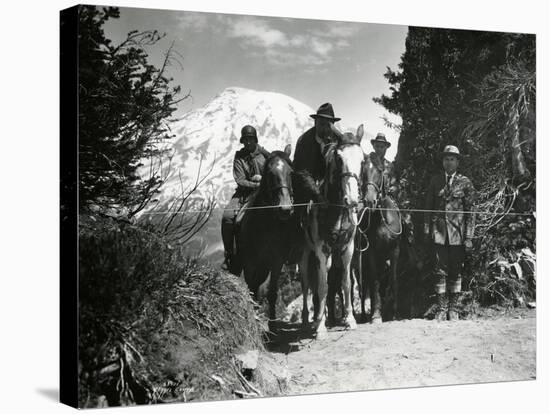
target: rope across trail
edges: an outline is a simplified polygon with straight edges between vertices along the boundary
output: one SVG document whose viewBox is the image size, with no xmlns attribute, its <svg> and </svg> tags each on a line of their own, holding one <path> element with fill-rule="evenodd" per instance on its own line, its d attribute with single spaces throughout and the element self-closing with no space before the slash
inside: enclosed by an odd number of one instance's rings
<svg viewBox="0 0 550 414">
<path fill-rule="evenodd" d="M 378 211 L 392 211 L 407 212 L 430 213 L 445 213 L 468 214 L 476 214 L 498 216 L 506 215 L 509 216 L 534 216 L 536 219 L 536 211 L 519 213 L 513 212 L 495 212 L 473 211 L 438 210 L 405 208 L 392 208 L 368 207 L 367 210 Z M 168 211 L 156 211 L 142 212 L 141 214 L 146 215 L 169 214 L 196 214 L 207 213 L 211 210 L 197 210 L 177 212 L 172 212 Z M 349 206 L 340 204 L 326 203 L 296 203 L 289 205 L 294 207 L 316 205 L 321 205 L 345 208 L 349 208 Z M 269 205 L 265 206 L 252 206 L 239 209 L 239 211 L 245 210 L 269 209 L 282 207 L 279 205 Z M 234 208 L 216 208 L 215 210 L 227 211 L 234 210 Z"/>
</svg>

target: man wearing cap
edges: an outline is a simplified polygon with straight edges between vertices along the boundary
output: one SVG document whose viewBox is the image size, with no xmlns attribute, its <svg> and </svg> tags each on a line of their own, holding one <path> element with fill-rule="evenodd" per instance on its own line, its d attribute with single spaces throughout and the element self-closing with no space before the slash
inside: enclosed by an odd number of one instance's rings
<svg viewBox="0 0 550 414">
<path fill-rule="evenodd" d="M 472 240 L 474 233 L 474 215 L 472 214 L 475 195 L 475 190 L 470 180 L 465 176 L 457 172 L 460 155 L 458 148 L 452 145 L 447 145 L 443 152 L 443 172 L 434 176 L 430 182 L 426 198 L 425 209 L 424 234 L 433 241 L 435 249 L 435 267 L 437 279 L 435 286 L 435 292 L 437 296 L 437 311 L 435 315 L 436 320 L 441 321 L 446 319 L 454 321 L 459 319 L 457 307 L 458 299 L 461 289 L 461 274 L 466 250 L 470 251 L 472 247 Z"/>
<path fill-rule="evenodd" d="M 325 147 L 336 140 L 336 136 L 334 130 L 334 123 L 342 118 L 335 117 L 333 108 L 330 103 L 325 103 L 319 107 L 316 114 L 309 115 L 315 120 L 314 126 L 301 135 L 297 142 L 294 155 L 293 165 L 295 173 L 293 180 L 293 184 L 295 192 L 295 199 L 297 203 L 305 203 L 311 200 L 315 202 L 324 202 L 319 190 L 319 182 L 324 178 L 325 172 L 325 162 L 323 154 Z"/>
<path fill-rule="evenodd" d="M 397 181 L 393 173 L 393 163 L 389 161 L 385 158 L 386 151 L 391 145 L 391 143 L 387 141 L 385 135 L 382 133 L 378 133 L 375 138 L 370 141 L 374 149 L 375 150 L 368 155 L 374 167 L 378 169 L 383 178 L 380 189 L 385 195 L 389 195 L 393 197 L 397 196 Z"/>
<path fill-rule="evenodd" d="M 222 267 L 227 270 L 229 269 L 229 264 L 233 254 L 233 249 L 235 229 L 235 220 L 240 209 L 250 198 L 253 193 L 260 185 L 262 171 L 265 163 L 270 154 L 267 150 L 258 145 L 258 141 L 256 129 L 248 124 L 242 128 L 240 142 L 244 147 L 235 153 L 233 164 L 233 175 L 237 184 L 237 188 L 230 201 L 223 212 L 221 230 L 225 253 L 225 260 Z"/>
</svg>

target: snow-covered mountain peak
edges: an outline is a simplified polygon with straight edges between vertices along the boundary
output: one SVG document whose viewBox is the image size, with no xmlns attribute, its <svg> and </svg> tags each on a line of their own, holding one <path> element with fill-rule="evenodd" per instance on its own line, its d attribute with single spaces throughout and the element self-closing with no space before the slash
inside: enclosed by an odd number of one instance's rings
<svg viewBox="0 0 550 414">
<path fill-rule="evenodd" d="M 165 183 L 158 198 L 160 203 L 164 204 L 181 193 L 180 173 L 184 183 L 194 182 L 200 167 L 201 176 L 210 171 L 204 183 L 199 190 L 197 195 L 214 195 L 222 206 L 228 199 L 235 188 L 232 172 L 232 163 L 235 152 L 242 147 L 239 142 L 241 128 L 248 123 L 257 129 L 260 145 L 270 151 L 283 149 L 286 144 L 291 144 L 293 150 L 299 136 L 314 124 L 310 116 L 315 110 L 295 99 L 280 93 L 259 91 L 238 87 L 228 87 L 204 106 L 187 113 L 171 127 L 175 137 L 172 142 L 174 153 L 171 165 L 171 178 Z"/>
</svg>

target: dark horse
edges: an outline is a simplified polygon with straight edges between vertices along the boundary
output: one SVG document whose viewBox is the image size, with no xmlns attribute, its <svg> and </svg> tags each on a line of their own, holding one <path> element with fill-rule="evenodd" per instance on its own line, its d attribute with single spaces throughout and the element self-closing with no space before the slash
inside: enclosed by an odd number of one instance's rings
<svg viewBox="0 0 550 414">
<path fill-rule="evenodd" d="M 258 289 L 270 274 L 268 295 L 269 307 L 269 318 L 275 319 L 275 306 L 277 295 L 277 282 L 282 268 L 288 257 L 291 244 L 290 238 L 294 227 L 293 202 L 293 195 L 291 178 L 292 172 L 292 164 L 289 158 L 290 154 L 290 144 L 283 151 L 274 151 L 265 163 L 260 186 L 252 201 L 248 205 L 240 224 L 237 236 L 237 250 L 244 273 L 245 280 L 254 297 L 258 300 Z"/>
<path fill-rule="evenodd" d="M 363 192 L 367 209 L 360 219 L 358 234 L 359 243 L 355 252 L 356 256 L 354 262 L 356 278 L 359 285 L 361 300 L 362 317 L 366 319 L 365 305 L 370 290 L 371 314 L 371 323 L 380 323 L 382 319 L 382 305 L 381 290 L 383 289 L 384 303 L 389 299 L 386 295 L 389 286 L 391 289 L 393 318 L 397 318 L 397 301 L 398 287 L 397 268 L 400 252 L 400 244 L 403 227 L 400 213 L 395 202 L 386 194 L 385 183 L 381 171 L 375 167 L 371 160 L 367 156 L 364 171 Z M 390 261 L 390 281 L 386 276 L 386 260 Z"/>
</svg>

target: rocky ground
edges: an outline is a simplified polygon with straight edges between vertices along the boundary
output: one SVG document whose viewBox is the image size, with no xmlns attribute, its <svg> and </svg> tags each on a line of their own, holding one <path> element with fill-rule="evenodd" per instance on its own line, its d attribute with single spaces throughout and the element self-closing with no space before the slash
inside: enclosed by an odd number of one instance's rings
<svg viewBox="0 0 550 414">
<path fill-rule="evenodd" d="M 268 349 L 286 366 L 291 376 L 287 394 L 291 395 L 330 392 L 473 383 L 536 379 L 536 310 L 525 310 L 511 312 L 498 312 L 479 318 L 454 322 L 441 322 L 419 319 L 385 322 L 379 325 L 359 324 L 356 331 L 346 331 L 339 327 L 330 328 L 327 339 L 315 340 L 296 323 L 279 321 L 273 327 L 274 335 Z"/>
</svg>

